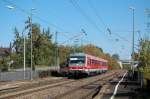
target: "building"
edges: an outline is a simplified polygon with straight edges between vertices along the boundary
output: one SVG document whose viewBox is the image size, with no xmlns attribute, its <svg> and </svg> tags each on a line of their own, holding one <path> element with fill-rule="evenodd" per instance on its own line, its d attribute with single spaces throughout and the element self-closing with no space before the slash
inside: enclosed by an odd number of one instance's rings
<svg viewBox="0 0 150 99">
<path fill-rule="evenodd" d="M 9 48 L 0 47 L 0 60 L 1 60 L 5 57 L 9 55 L 11 53 L 11 49 Z"/>
</svg>

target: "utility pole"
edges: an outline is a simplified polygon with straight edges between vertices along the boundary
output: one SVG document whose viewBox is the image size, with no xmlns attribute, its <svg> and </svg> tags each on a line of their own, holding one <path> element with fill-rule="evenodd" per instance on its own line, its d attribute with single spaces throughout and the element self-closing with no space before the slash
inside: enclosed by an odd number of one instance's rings
<svg viewBox="0 0 150 99">
<path fill-rule="evenodd" d="M 55 45 L 56 43 L 55 47 L 56 45 L 55 56 L 55 65 L 58 66 L 59 66 L 58 51 L 58 41 L 57 40 L 58 36 L 58 32 L 55 32 Z"/>
<path fill-rule="evenodd" d="M 82 32 L 84 36 L 87 36 L 87 34 L 85 30 L 83 29 L 81 29 Z M 81 46 L 83 46 L 83 36 L 81 39 Z"/>
<path fill-rule="evenodd" d="M 133 71 L 133 75 L 134 73 L 134 56 L 135 58 L 134 51 L 134 33 L 135 35 L 134 29 L 135 31 L 134 26 L 134 7 L 133 9 L 133 42 L 132 53 L 132 57 L 133 65 L 132 63 Z"/>
<path fill-rule="evenodd" d="M 31 66 L 30 71 L 31 69 L 31 75 L 30 76 L 32 77 L 30 77 L 32 81 L 33 77 L 33 70 L 32 72 L 33 66 L 33 59 L 32 61 L 33 56 L 32 53 L 33 49 L 33 45 L 32 41 L 33 37 L 32 32 L 32 11 L 35 9 L 33 8 L 32 7 L 30 14 L 30 28 L 31 40 Z"/>
<path fill-rule="evenodd" d="M 25 52 L 26 52 L 25 48 L 26 50 L 25 41 L 25 32 L 24 34 L 25 30 L 24 28 L 22 32 L 22 33 L 24 40 L 24 47 L 23 52 L 24 50 L 24 55 L 23 68 L 23 77 L 25 81 L 26 73 L 25 75 L 26 67 L 26 60 L 25 62 L 26 57 Z M 16 8 L 10 5 L 9 5 L 7 6 L 6 7 L 11 10 Z M 11 63 L 12 63 L 12 62 L 11 61 Z"/>
<path fill-rule="evenodd" d="M 74 41 L 74 53 L 78 52 L 77 51 L 79 40 L 79 38 L 75 38 Z"/>
</svg>

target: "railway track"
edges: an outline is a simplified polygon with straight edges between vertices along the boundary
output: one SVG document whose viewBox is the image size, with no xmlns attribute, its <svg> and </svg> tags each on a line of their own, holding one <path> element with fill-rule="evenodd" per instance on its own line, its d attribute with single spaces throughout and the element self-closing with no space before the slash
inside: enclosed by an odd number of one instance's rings
<svg viewBox="0 0 150 99">
<path fill-rule="evenodd" d="M 17 91 L 11 92 L 6 94 L 2 94 L 0 95 L 0 99 L 34 99 L 68 99 L 78 99 L 86 97 L 87 99 L 88 97 L 90 98 L 94 96 L 100 89 L 103 84 L 104 84 L 109 80 L 120 74 L 120 72 L 113 71 L 105 74 L 92 77 L 82 79 L 78 80 L 64 80 L 53 81 L 53 83 L 43 82 L 39 87 L 38 84 L 33 86 L 30 88 L 20 87 L 20 90 L 18 87 Z M 77 97 L 78 96 L 80 97 Z"/>
<path fill-rule="evenodd" d="M 4 86 L 0 88 L 0 99 L 4 97 L 2 96 L 9 96 L 9 94 L 14 95 L 12 94 L 16 95 L 14 94 L 19 93 L 21 94 L 21 92 L 26 90 L 33 89 L 35 88 L 44 86 L 54 84 L 58 82 L 66 83 L 68 82 L 68 84 L 71 80 L 69 80 L 69 82 L 65 79 L 63 78 L 57 79 L 53 79 L 49 78 L 51 79 L 45 79 L 47 80 L 44 79 L 36 81 L 31 81 L 19 82 L 12 84 L 3 84 Z M 57 84 L 59 85 L 60 83 Z"/>
<path fill-rule="evenodd" d="M 119 76 L 118 73 L 114 73 L 109 75 L 108 75 L 105 77 L 103 77 L 94 81 L 93 81 L 81 86 L 79 86 L 72 90 L 62 94 L 55 97 L 52 97 L 52 99 L 90 99 L 94 98 L 94 97 L 100 90 L 103 85 L 104 85 L 110 80 L 117 76 Z"/>
</svg>

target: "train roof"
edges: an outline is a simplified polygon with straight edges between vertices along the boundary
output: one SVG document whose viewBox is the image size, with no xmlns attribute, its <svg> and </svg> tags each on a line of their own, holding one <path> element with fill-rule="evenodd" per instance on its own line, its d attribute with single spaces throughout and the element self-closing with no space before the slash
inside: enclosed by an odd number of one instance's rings
<svg viewBox="0 0 150 99">
<path fill-rule="evenodd" d="M 91 57 L 97 60 L 101 60 L 102 61 L 107 62 L 107 60 L 97 57 L 95 57 L 95 56 L 83 53 L 72 53 L 74 54 L 70 54 L 70 56 L 86 56 Z"/>
</svg>

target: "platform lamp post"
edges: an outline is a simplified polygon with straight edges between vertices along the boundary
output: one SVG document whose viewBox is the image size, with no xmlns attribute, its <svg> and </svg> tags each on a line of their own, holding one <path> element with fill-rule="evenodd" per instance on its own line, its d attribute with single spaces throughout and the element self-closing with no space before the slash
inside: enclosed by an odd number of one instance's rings
<svg viewBox="0 0 150 99">
<path fill-rule="evenodd" d="M 24 70 L 23 68 L 24 74 L 24 81 L 26 78 L 26 72 L 25 74 L 26 70 L 26 63 L 25 58 L 26 60 L 26 53 L 25 55 L 26 49 L 25 51 L 26 47 L 26 43 L 25 38 L 26 40 L 24 32 L 25 30 L 25 28 L 22 32 L 24 39 Z"/>
<path fill-rule="evenodd" d="M 132 35 L 132 57 L 131 55 L 132 59 L 132 63 L 131 61 L 132 65 L 132 72 L 134 75 L 134 39 L 135 29 L 134 24 L 135 24 L 134 20 L 134 16 L 135 8 L 133 7 L 129 7 L 129 8 L 132 12 L 132 30 L 133 28 Z"/>
<path fill-rule="evenodd" d="M 23 67 L 24 65 L 23 70 L 24 74 L 23 75 L 25 81 L 26 77 L 26 73 L 25 75 L 26 67 L 26 61 L 25 60 L 26 58 L 25 51 L 26 53 L 25 48 L 26 50 L 25 41 L 26 43 L 25 38 L 25 34 L 24 33 L 26 29 L 23 29 L 22 34 L 23 34 L 24 42 L 24 48 L 23 53 L 24 51 L 24 56 Z M 9 5 L 7 6 L 6 7 L 11 10 L 16 8 L 10 5 Z"/>
</svg>

